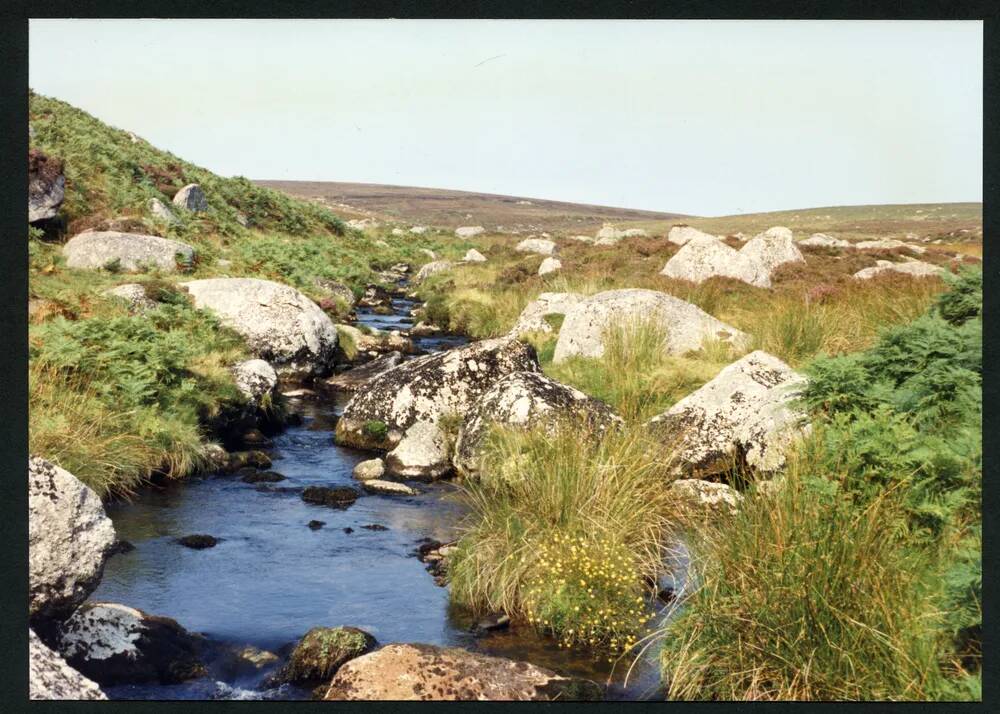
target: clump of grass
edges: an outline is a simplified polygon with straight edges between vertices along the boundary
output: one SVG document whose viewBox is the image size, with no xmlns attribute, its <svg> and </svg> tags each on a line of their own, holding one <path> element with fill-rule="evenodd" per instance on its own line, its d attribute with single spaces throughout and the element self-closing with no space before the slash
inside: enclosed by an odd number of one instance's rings
<svg viewBox="0 0 1000 714">
<path fill-rule="evenodd" d="M 627 421 L 636 422 L 644 420 L 664 411 L 681 398 L 713 378 L 729 360 L 730 352 L 709 345 L 710 352 L 692 357 L 672 355 L 665 349 L 667 334 L 665 328 L 655 320 L 637 320 L 632 322 L 611 324 L 604 332 L 605 351 L 601 358 L 571 357 L 559 363 L 545 366 L 546 373 L 553 378 L 572 385 L 608 403 Z"/>
<path fill-rule="evenodd" d="M 553 433 L 496 428 L 488 437 L 479 477 L 462 486 L 470 512 L 449 569 L 453 599 L 477 610 L 503 611 L 559 638 L 563 646 L 584 646 L 619 654 L 631 647 L 645 629 L 648 614 L 642 602 L 662 565 L 671 504 L 666 486 L 670 478 L 641 430 L 613 430 L 603 434 L 589 433 L 580 424 L 566 423 Z"/>
<path fill-rule="evenodd" d="M 904 549 L 890 528 L 896 517 L 891 500 L 881 497 L 858 509 L 841 499 L 827 481 L 809 478 L 813 465 L 807 455 L 793 464 L 776 496 L 748 499 L 723 532 L 703 531 L 693 550 L 698 554 L 693 567 L 700 586 L 681 606 L 679 616 L 666 628 L 662 658 L 669 699 L 838 700 L 924 699 L 937 689 L 940 680 L 931 625 L 936 616 L 917 575 L 927 566 L 920 554 Z"/>
</svg>

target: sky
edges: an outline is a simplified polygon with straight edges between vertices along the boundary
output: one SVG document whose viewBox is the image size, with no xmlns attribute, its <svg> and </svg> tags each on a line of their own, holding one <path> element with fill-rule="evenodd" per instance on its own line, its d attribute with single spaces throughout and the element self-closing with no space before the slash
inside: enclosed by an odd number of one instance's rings
<svg viewBox="0 0 1000 714">
<path fill-rule="evenodd" d="M 970 21 L 660 21 L 328 20 L 69 20 L 30 21 L 29 82 L 35 91 L 62 99 L 117 127 L 135 132 L 155 145 L 217 173 L 259 179 L 364 182 L 457 189 L 701 215 L 717 215 L 834 205 L 982 201 L 982 23 Z"/>
</svg>

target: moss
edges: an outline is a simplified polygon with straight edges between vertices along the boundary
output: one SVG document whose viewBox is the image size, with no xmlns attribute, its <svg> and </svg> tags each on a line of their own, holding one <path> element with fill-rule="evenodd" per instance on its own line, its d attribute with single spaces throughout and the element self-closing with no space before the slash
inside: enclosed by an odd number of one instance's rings
<svg viewBox="0 0 1000 714">
<path fill-rule="evenodd" d="M 362 429 L 365 435 L 376 441 L 380 442 L 384 440 L 388 434 L 388 426 L 383 422 L 379 420 L 369 420 L 364 423 Z"/>
<path fill-rule="evenodd" d="M 368 652 L 375 644 L 374 638 L 364 631 L 349 627 L 340 627 L 332 628 L 318 627 L 310 630 L 297 645 L 291 656 L 288 664 L 281 675 L 285 682 L 305 682 L 328 681 L 344 663 Z"/>
</svg>

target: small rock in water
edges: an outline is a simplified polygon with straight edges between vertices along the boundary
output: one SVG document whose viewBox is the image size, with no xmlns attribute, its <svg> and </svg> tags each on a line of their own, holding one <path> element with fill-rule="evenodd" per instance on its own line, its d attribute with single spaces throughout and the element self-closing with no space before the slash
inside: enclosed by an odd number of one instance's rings
<svg viewBox="0 0 1000 714">
<path fill-rule="evenodd" d="M 251 466 L 246 466 L 241 468 L 236 471 L 235 475 L 239 477 L 243 480 L 245 480 L 256 475 L 259 471 L 257 467 Z"/>
<path fill-rule="evenodd" d="M 346 534 L 350 534 L 354 532 L 352 527 L 344 527 L 342 531 Z"/>
<path fill-rule="evenodd" d="M 252 428 L 243 433 L 242 438 L 243 443 L 249 446 L 266 447 L 273 445 L 273 441 L 266 436 L 257 428 Z"/>
<path fill-rule="evenodd" d="M 111 550 L 111 554 L 123 554 L 135 550 L 135 546 L 130 542 L 121 538 L 120 540 L 116 541 Z"/>
<path fill-rule="evenodd" d="M 325 524 L 325 522 L 317 520 L 312 520 L 306 525 L 312 530 L 317 530 L 322 528 Z"/>
<path fill-rule="evenodd" d="M 509 627 L 510 623 L 510 617 L 503 613 L 498 613 L 483 618 L 473 624 L 470 630 L 473 633 L 485 633 L 505 629 Z"/>
<path fill-rule="evenodd" d="M 358 498 L 359 494 L 355 489 L 348 487 L 337 487 L 309 486 L 302 493 L 302 499 L 308 503 L 343 508 L 350 506 Z"/>
<path fill-rule="evenodd" d="M 193 534 L 179 538 L 177 542 L 186 547 L 194 549 L 205 549 L 213 547 L 221 540 L 213 536 L 205 534 Z"/>
<path fill-rule="evenodd" d="M 273 483 L 282 481 L 287 478 L 283 475 L 274 471 L 255 471 L 254 473 L 246 474 L 241 478 L 242 481 L 248 483 Z"/>
<path fill-rule="evenodd" d="M 413 496 L 418 495 L 419 492 L 409 486 L 398 482 L 379 479 L 370 479 L 362 482 L 362 486 L 367 490 L 376 493 L 391 495 L 398 495 Z"/>
<path fill-rule="evenodd" d="M 360 526 L 361 528 L 373 531 L 386 531 L 390 529 L 383 525 L 379 524 L 368 524 Z"/>
</svg>

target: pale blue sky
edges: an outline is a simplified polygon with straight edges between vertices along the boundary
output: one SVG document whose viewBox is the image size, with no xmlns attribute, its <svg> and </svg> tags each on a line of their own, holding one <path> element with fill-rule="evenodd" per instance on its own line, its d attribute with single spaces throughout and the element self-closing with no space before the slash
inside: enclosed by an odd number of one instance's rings
<svg viewBox="0 0 1000 714">
<path fill-rule="evenodd" d="M 706 215 L 863 203 L 981 201 L 982 25 L 978 22 L 661 21 L 33 20 L 30 24 L 30 85 L 37 91 L 64 100 L 217 173 L 255 178 L 349 181 L 451 188 Z"/>
</svg>

